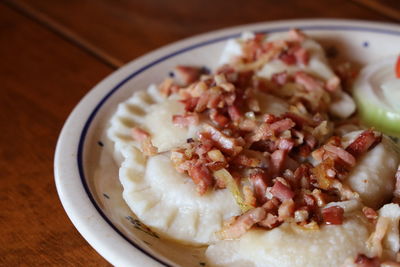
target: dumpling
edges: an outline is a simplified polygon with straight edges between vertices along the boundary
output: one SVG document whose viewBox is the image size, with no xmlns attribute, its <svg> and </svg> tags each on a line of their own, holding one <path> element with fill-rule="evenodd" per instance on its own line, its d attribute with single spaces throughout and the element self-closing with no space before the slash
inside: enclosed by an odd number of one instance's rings
<svg viewBox="0 0 400 267">
<path fill-rule="evenodd" d="M 120 153 L 123 148 L 129 145 L 140 147 L 138 143 L 132 139 L 131 133 L 133 127 L 139 127 L 149 132 L 152 138 L 153 145 L 157 147 L 159 152 L 164 152 L 185 143 L 188 138 L 193 138 L 199 129 L 199 127 L 192 125 L 188 128 L 184 128 L 176 126 L 172 123 L 172 116 L 183 113 L 184 109 L 183 104 L 178 101 L 177 97 L 172 97 L 166 98 L 162 96 L 155 85 L 151 85 L 147 90 L 136 92 L 130 98 L 119 105 L 116 112 L 110 120 L 111 125 L 108 131 L 108 137 L 115 143 L 115 157 L 119 163 L 122 159 Z"/>
<path fill-rule="evenodd" d="M 124 199 L 133 212 L 139 217 L 142 222 L 151 227 L 157 232 L 166 237 L 185 243 L 197 245 L 208 244 L 217 240 L 215 233 L 220 230 L 224 221 L 233 216 L 240 214 L 240 210 L 228 189 L 213 191 L 201 196 L 197 192 L 193 182 L 188 176 L 178 173 L 172 165 L 170 159 L 167 154 L 160 154 L 146 159 L 140 151 L 133 146 L 122 149 L 124 160 L 119 172 L 119 177 L 124 189 L 123 194 Z"/>
<path fill-rule="evenodd" d="M 395 182 L 395 174 L 400 162 L 400 154 L 396 151 L 394 143 L 388 138 L 384 137 L 378 145 L 363 155 L 358 159 L 355 167 L 353 168 L 345 182 L 347 184 L 355 191 L 359 194 L 364 204 L 373 208 L 378 208 L 383 204 L 391 200 Z M 343 138 L 345 144 L 349 144 L 351 140 L 355 139 L 362 131 L 357 131 L 346 134 Z"/>
<path fill-rule="evenodd" d="M 311 38 L 306 38 L 301 44 L 302 47 L 307 50 L 309 55 L 308 64 L 295 64 L 289 65 L 279 59 L 274 59 L 266 63 L 257 73 L 256 75 L 269 79 L 275 74 L 286 72 L 289 74 L 294 74 L 299 71 L 303 71 L 316 77 L 321 79 L 326 82 L 336 78 L 336 75 L 329 65 L 324 50 L 320 44 Z M 330 113 L 336 117 L 342 118 L 346 118 L 353 114 L 356 108 L 355 102 L 353 100 L 346 92 L 340 90 L 335 94 L 329 109 Z M 231 60 L 242 55 L 242 52 L 240 43 L 254 36 L 252 33 L 244 33 L 240 39 L 236 40 L 229 40 L 226 45 L 221 57 L 220 62 L 222 64 L 226 64 Z M 272 34 L 268 34 L 264 42 L 270 42 L 290 39 L 289 33 L 274 33 Z"/>
<path fill-rule="evenodd" d="M 261 230 L 252 230 L 248 232 L 238 240 L 225 240 L 209 246 L 206 252 L 206 256 L 210 265 L 218 267 L 224 266 L 271 267 L 276 267 L 329 266 L 335 267 L 343 264 L 347 258 L 354 258 L 360 253 L 368 254 L 366 243 L 370 233 L 368 221 L 358 212 L 352 214 L 342 225 L 322 225 L 319 230 L 306 230 L 298 226 L 294 223 L 285 223 L 280 226 L 269 231 Z"/>
</svg>

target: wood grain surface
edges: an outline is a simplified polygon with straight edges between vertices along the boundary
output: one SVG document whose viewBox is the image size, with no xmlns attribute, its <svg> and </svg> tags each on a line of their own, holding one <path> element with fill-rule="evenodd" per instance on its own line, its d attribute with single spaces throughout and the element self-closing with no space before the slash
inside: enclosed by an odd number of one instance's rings
<svg viewBox="0 0 400 267">
<path fill-rule="evenodd" d="M 394 22 L 400 19 L 375 8 L 364 1 L 331 0 L 321 1 L 308 0 L 298 1 L 290 0 L 250 1 L 198 1 L 173 0 L 169 1 L 151 0 L 146 1 L 66 0 L 11 0 L 0 2 L 0 216 L 0 266 L 105 266 L 110 265 L 91 248 L 75 229 L 62 208 L 55 189 L 53 174 L 53 158 L 56 141 L 62 126 L 73 107 L 88 90 L 120 65 L 162 45 L 196 34 L 224 27 L 247 23 L 285 19 L 316 17 L 350 18 Z M 397 13 L 400 9 L 399 2 L 389 1 L 390 5 L 382 1 L 378 2 Z"/>
<path fill-rule="evenodd" d="M 66 118 L 73 107 L 94 84 L 113 70 L 79 49 L 50 32 L 31 20 L 0 4 L 0 82 L 0 126 L 0 172 L 1 176 L 0 197 L 0 266 L 91 266 L 108 264 L 83 239 L 75 229 L 64 212 L 56 192 L 53 175 L 53 157 L 57 137 Z"/>
</svg>

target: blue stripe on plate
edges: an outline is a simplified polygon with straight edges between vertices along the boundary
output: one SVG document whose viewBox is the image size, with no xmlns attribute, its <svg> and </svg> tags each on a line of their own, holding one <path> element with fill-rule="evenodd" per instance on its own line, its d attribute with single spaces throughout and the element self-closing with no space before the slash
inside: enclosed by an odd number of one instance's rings
<svg viewBox="0 0 400 267">
<path fill-rule="evenodd" d="M 103 212 L 95 200 L 89 188 L 84 174 L 83 157 L 83 153 L 86 136 L 90 126 L 97 113 L 106 101 L 119 89 L 127 82 L 141 73 L 166 60 L 175 56 L 194 49 L 226 40 L 230 38 L 236 38 L 240 36 L 240 33 L 237 33 L 213 39 L 189 46 L 176 51 L 159 58 L 149 63 L 126 77 L 107 93 L 96 106 L 88 118 L 82 130 L 78 147 L 77 160 L 80 177 L 84 188 L 89 198 L 98 212 L 103 218 L 119 235 L 136 248 L 156 261 L 166 266 L 171 266 L 157 257 L 156 256 L 140 247 L 140 246 L 125 236 L 111 221 Z M 399 31 L 361 27 L 327 25 L 325 26 L 308 26 L 298 27 L 299 29 L 308 31 L 319 30 L 326 30 L 331 31 L 335 30 L 350 31 L 357 31 L 379 33 L 393 35 L 400 35 Z M 257 32 L 263 33 L 282 32 L 287 31 L 292 27 L 278 27 Z"/>
</svg>

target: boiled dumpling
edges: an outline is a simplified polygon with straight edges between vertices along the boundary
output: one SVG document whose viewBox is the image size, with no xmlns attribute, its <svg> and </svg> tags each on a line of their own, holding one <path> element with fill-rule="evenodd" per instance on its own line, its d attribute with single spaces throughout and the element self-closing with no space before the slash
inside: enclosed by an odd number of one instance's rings
<svg viewBox="0 0 400 267">
<path fill-rule="evenodd" d="M 125 159 L 120 169 L 119 176 L 124 189 L 123 194 L 124 199 L 135 214 L 140 218 L 142 222 L 151 227 L 157 232 L 166 237 L 190 244 L 208 244 L 217 240 L 215 232 L 220 230 L 224 221 L 233 216 L 240 214 L 240 210 L 233 198 L 231 193 L 227 190 L 216 190 L 201 196 L 197 192 L 194 184 L 188 176 L 178 173 L 172 165 L 168 155 L 162 154 L 150 157 L 146 160 L 142 153 L 134 147 L 127 147 L 122 152 Z"/>
<path fill-rule="evenodd" d="M 208 247 L 206 255 L 210 265 L 218 267 L 226 266 L 269 267 L 281 267 L 310 266 L 308 267 L 330 266 L 334 267 L 341 266 L 347 258 L 355 258 L 359 252 L 368 255 L 369 251 L 365 245 L 370 233 L 369 228 L 369 224 L 363 215 L 357 212 L 352 214 L 342 225 L 322 225 L 319 230 L 305 230 L 293 223 L 285 223 L 280 226 L 269 231 L 261 230 L 252 230 L 248 232 L 238 240 L 229 240 L 221 241 Z"/>
<path fill-rule="evenodd" d="M 326 82 L 336 77 L 328 62 L 323 48 L 319 43 L 310 38 L 306 38 L 300 45 L 309 52 L 309 60 L 307 65 L 301 64 L 289 65 L 278 59 L 275 59 L 268 62 L 257 72 L 257 75 L 269 79 L 275 74 L 280 73 L 285 71 L 289 74 L 293 74 L 299 71 L 303 71 L 321 79 Z M 349 94 L 341 90 L 334 95 L 332 104 L 329 109 L 330 113 L 335 116 L 341 118 L 346 118 L 353 114 L 356 108 L 355 103 Z M 244 33 L 240 39 L 236 40 L 228 40 L 220 59 L 220 64 L 225 64 L 234 58 L 238 57 L 242 54 L 240 42 L 252 37 L 251 33 Z M 290 38 L 288 33 L 274 33 L 267 35 L 265 42 L 268 42 L 282 40 L 287 40 Z"/>
<path fill-rule="evenodd" d="M 353 168 L 345 182 L 355 191 L 359 194 L 364 204 L 373 208 L 378 208 L 383 204 L 391 200 L 395 182 L 395 174 L 400 162 L 400 154 L 395 150 L 395 145 L 389 138 L 384 137 L 381 142 L 371 150 L 367 152 L 358 159 L 355 167 Z M 345 135 L 343 138 L 345 144 L 349 144 L 350 140 L 354 140 L 362 131 L 356 131 Z"/>
<path fill-rule="evenodd" d="M 131 133 L 133 127 L 139 127 L 149 132 L 151 136 L 153 145 L 157 147 L 159 152 L 167 151 L 185 143 L 188 138 L 193 138 L 196 134 L 199 128 L 193 125 L 187 128 L 175 126 L 172 122 L 172 115 L 183 114 L 184 110 L 183 104 L 179 102 L 177 96 L 166 98 L 162 96 L 156 86 L 152 85 L 146 90 L 135 92 L 133 96 L 118 106 L 117 111 L 111 119 L 111 126 L 108 131 L 108 135 L 115 145 L 115 156 L 118 162 L 122 160 L 120 152 L 124 147 L 130 144 L 140 147 L 138 143 L 133 140 Z"/>
</svg>

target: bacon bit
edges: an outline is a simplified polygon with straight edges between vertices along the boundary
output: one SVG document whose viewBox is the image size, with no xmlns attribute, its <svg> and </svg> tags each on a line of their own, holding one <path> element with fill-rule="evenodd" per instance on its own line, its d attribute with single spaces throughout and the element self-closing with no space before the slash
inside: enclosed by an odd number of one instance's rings
<svg viewBox="0 0 400 267">
<path fill-rule="evenodd" d="M 212 161 L 217 162 L 225 162 L 226 160 L 224 156 L 221 152 L 221 151 L 217 149 L 214 149 L 209 151 L 208 150 L 207 155 Z"/>
<path fill-rule="evenodd" d="M 307 50 L 305 48 L 301 47 L 295 51 L 294 54 L 296 61 L 296 62 L 304 65 L 308 65 L 309 59 L 309 54 Z"/>
<path fill-rule="evenodd" d="M 199 97 L 204 93 L 206 92 L 208 88 L 207 84 L 203 81 L 201 81 L 194 84 L 193 85 L 191 90 L 190 91 L 190 95 L 193 97 Z"/>
<path fill-rule="evenodd" d="M 354 262 L 356 265 L 356 267 L 377 267 L 381 266 L 380 263 L 379 259 L 376 257 L 370 258 L 363 254 L 358 254 Z"/>
<path fill-rule="evenodd" d="M 309 212 L 308 211 L 303 209 L 304 210 L 296 210 L 294 213 L 294 219 L 296 223 L 300 223 L 305 222 L 307 221 L 309 216 Z"/>
<path fill-rule="evenodd" d="M 334 179 L 329 176 L 328 177 L 327 170 L 334 168 L 334 163 L 332 159 L 327 159 L 310 170 L 316 180 L 319 188 L 324 189 L 322 190 L 327 190 L 331 188 L 334 182 Z"/>
<path fill-rule="evenodd" d="M 293 217 L 295 209 L 295 204 L 293 200 L 294 199 L 288 199 L 284 201 L 283 202 L 279 207 L 278 212 L 278 217 L 280 221 L 283 221 L 289 218 Z"/>
<path fill-rule="evenodd" d="M 354 167 L 356 163 L 354 156 L 342 148 L 337 146 L 331 145 L 325 145 L 324 144 L 323 149 L 330 154 L 333 158 L 334 159 L 340 158 L 342 160 L 351 167 Z"/>
<path fill-rule="evenodd" d="M 296 64 L 296 58 L 294 54 L 285 52 L 279 56 L 279 59 L 284 62 L 284 63 L 288 65 L 292 65 Z"/>
<path fill-rule="evenodd" d="M 203 68 L 194 66 L 191 66 L 179 65 L 175 67 L 174 71 L 175 75 L 180 83 L 184 85 L 187 85 L 194 82 L 199 79 L 199 78 L 203 71 Z"/>
<path fill-rule="evenodd" d="M 211 89 L 209 92 L 210 93 L 209 100 L 207 104 L 207 108 L 211 109 L 215 109 L 223 105 L 222 93 L 219 91 Z"/>
<path fill-rule="evenodd" d="M 294 197 L 294 193 L 290 188 L 279 181 L 278 181 L 276 182 L 275 182 L 271 190 L 271 194 L 275 197 L 282 201 L 282 202 L 286 200 L 291 199 Z"/>
<path fill-rule="evenodd" d="M 291 29 L 289 32 L 289 38 L 295 41 L 302 42 L 308 37 L 300 30 L 298 29 Z"/>
<path fill-rule="evenodd" d="M 195 149 L 196 155 L 197 153 L 200 157 L 201 156 L 205 154 L 213 148 L 214 144 L 212 140 L 208 138 L 208 136 L 201 134 L 200 137 L 200 142 Z"/>
<path fill-rule="evenodd" d="M 307 125 L 311 125 L 311 120 L 305 117 L 298 114 L 296 114 L 292 112 L 287 112 L 281 117 L 291 119 L 296 125 L 300 129 Z"/>
<path fill-rule="evenodd" d="M 400 78 L 400 56 L 398 56 L 395 67 L 395 73 L 397 78 Z"/>
<path fill-rule="evenodd" d="M 240 120 L 242 118 L 242 114 L 241 113 L 237 107 L 232 105 L 228 107 L 228 113 L 232 121 L 236 122 Z"/>
<path fill-rule="evenodd" d="M 157 147 L 153 146 L 153 145 L 150 138 L 144 139 L 146 140 L 141 141 L 141 146 L 143 153 L 147 156 L 152 156 L 157 154 L 158 152 L 158 151 Z"/>
<path fill-rule="evenodd" d="M 282 72 L 276 73 L 272 75 L 271 80 L 275 83 L 281 86 L 286 84 L 288 82 L 289 76 L 286 70 Z"/>
<path fill-rule="evenodd" d="M 304 86 L 305 89 L 311 92 L 323 88 L 323 84 L 318 80 L 310 75 L 302 71 L 299 71 L 294 74 L 295 82 L 299 84 Z"/>
<path fill-rule="evenodd" d="M 162 95 L 166 96 L 167 97 L 173 93 L 174 93 L 178 92 L 179 88 L 180 87 L 175 84 L 174 83 L 173 79 L 169 78 L 166 78 L 158 87 L 158 88 Z"/>
<path fill-rule="evenodd" d="M 317 189 L 315 189 L 312 191 L 312 195 L 316 201 L 316 203 L 318 207 L 322 207 L 326 205 L 327 203 L 327 199 L 326 194 L 322 193 L 321 190 Z"/>
<path fill-rule="evenodd" d="M 378 217 L 378 213 L 373 209 L 366 206 L 364 207 L 363 207 L 362 211 L 363 213 L 369 221 L 375 222 Z"/>
<path fill-rule="evenodd" d="M 281 172 L 284 166 L 287 153 L 285 150 L 275 150 L 271 155 L 270 169 L 270 173 L 272 177 L 274 177 L 278 176 Z"/>
<path fill-rule="evenodd" d="M 199 112 L 200 113 L 206 110 L 207 108 L 207 106 L 210 100 L 210 94 L 207 92 L 206 92 L 200 96 L 197 102 L 196 106 L 194 110 L 195 112 Z"/>
<path fill-rule="evenodd" d="M 343 217 L 344 211 L 342 207 L 336 206 L 332 206 L 327 208 L 322 209 L 322 216 L 325 223 L 329 225 L 341 225 L 343 222 Z"/>
<path fill-rule="evenodd" d="M 303 200 L 306 205 L 306 206 L 311 207 L 315 207 L 317 205 L 316 200 L 313 196 L 307 193 L 303 195 Z"/>
<path fill-rule="evenodd" d="M 199 98 L 197 97 L 191 97 L 184 99 L 180 100 L 180 102 L 184 104 L 185 110 L 187 112 L 193 112 L 195 109 L 199 101 Z"/>
<path fill-rule="evenodd" d="M 275 227 L 279 226 L 280 222 L 281 223 L 278 217 L 279 216 L 274 215 L 270 213 L 268 213 L 265 219 L 259 222 L 258 225 L 265 228 L 270 229 L 274 228 Z"/>
<path fill-rule="evenodd" d="M 237 218 L 233 223 L 227 226 L 224 226 L 220 232 L 218 234 L 221 239 L 233 239 L 238 238 L 244 234 L 255 224 L 265 219 L 266 215 L 266 211 L 261 207 L 260 207 L 249 210 L 245 213 Z"/>
<path fill-rule="evenodd" d="M 268 128 L 267 126 L 267 131 L 266 136 L 277 136 L 283 132 L 292 128 L 296 125 L 295 124 L 291 119 L 286 118 L 272 123 Z"/>
<path fill-rule="evenodd" d="M 199 117 L 197 113 L 191 113 L 193 114 L 177 115 L 173 115 L 172 120 L 173 124 L 179 127 L 187 127 L 191 125 L 198 125 L 199 121 Z"/>
<path fill-rule="evenodd" d="M 238 155 L 232 160 L 233 163 L 248 167 L 260 167 L 260 163 L 261 163 L 260 159 L 259 159 L 252 157 L 249 156 L 245 154 L 242 153 Z"/>
<path fill-rule="evenodd" d="M 257 127 L 257 125 L 255 121 L 251 119 L 246 119 L 242 120 L 239 124 L 239 129 L 243 131 L 254 131 Z"/>
<path fill-rule="evenodd" d="M 339 90 L 340 80 L 337 76 L 334 76 L 332 77 L 331 78 L 327 80 L 325 87 L 328 91 L 333 92 L 337 90 L 338 88 Z"/>
<path fill-rule="evenodd" d="M 253 187 L 254 193 L 255 196 L 259 205 L 263 205 L 268 200 L 266 196 L 267 184 L 267 177 L 265 173 L 265 172 L 260 169 L 256 171 L 251 173 L 250 176 L 250 181 Z"/>
<path fill-rule="evenodd" d="M 290 151 L 294 147 L 295 143 L 292 139 L 282 138 L 281 138 L 277 140 L 277 146 L 279 150 Z"/>
<path fill-rule="evenodd" d="M 203 127 L 205 132 L 209 134 L 210 135 L 210 139 L 215 142 L 215 145 L 224 152 L 230 155 L 230 156 L 234 156 L 238 154 L 243 148 L 235 138 L 229 137 L 217 129 L 212 126 L 206 123 Z"/>
<path fill-rule="evenodd" d="M 202 162 L 198 161 L 196 164 L 189 169 L 188 173 L 191 178 L 196 185 L 197 190 L 200 195 L 204 195 L 210 186 L 211 187 L 213 184 L 213 178 L 209 170 L 208 169 Z"/>
<path fill-rule="evenodd" d="M 370 150 L 382 141 L 382 135 L 376 136 L 375 136 L 374 132 L 370 129 L 366 130 L 359 135 L 346 149 L 347 152 L 351 153 L 354 157 L 358 157 L 369 150 Z"/>
<path fill-rule="evenodd" d="M 138 127 L 133 127 L 131 131 L 132 137 L 135 141 L 141 142 L 149 138 L 150 138 L 150 134 L 146 131 Z"/>
<path fill-rule="evenodd" d="M 218 126 L 223 128 L 224 127 L 229 123 L 229 119 L 225 116 L 219 113 L 219 111 L 215 109 L 211 109 L 210 112 L 209 116 L 212 121 Z"/>
</svg>

